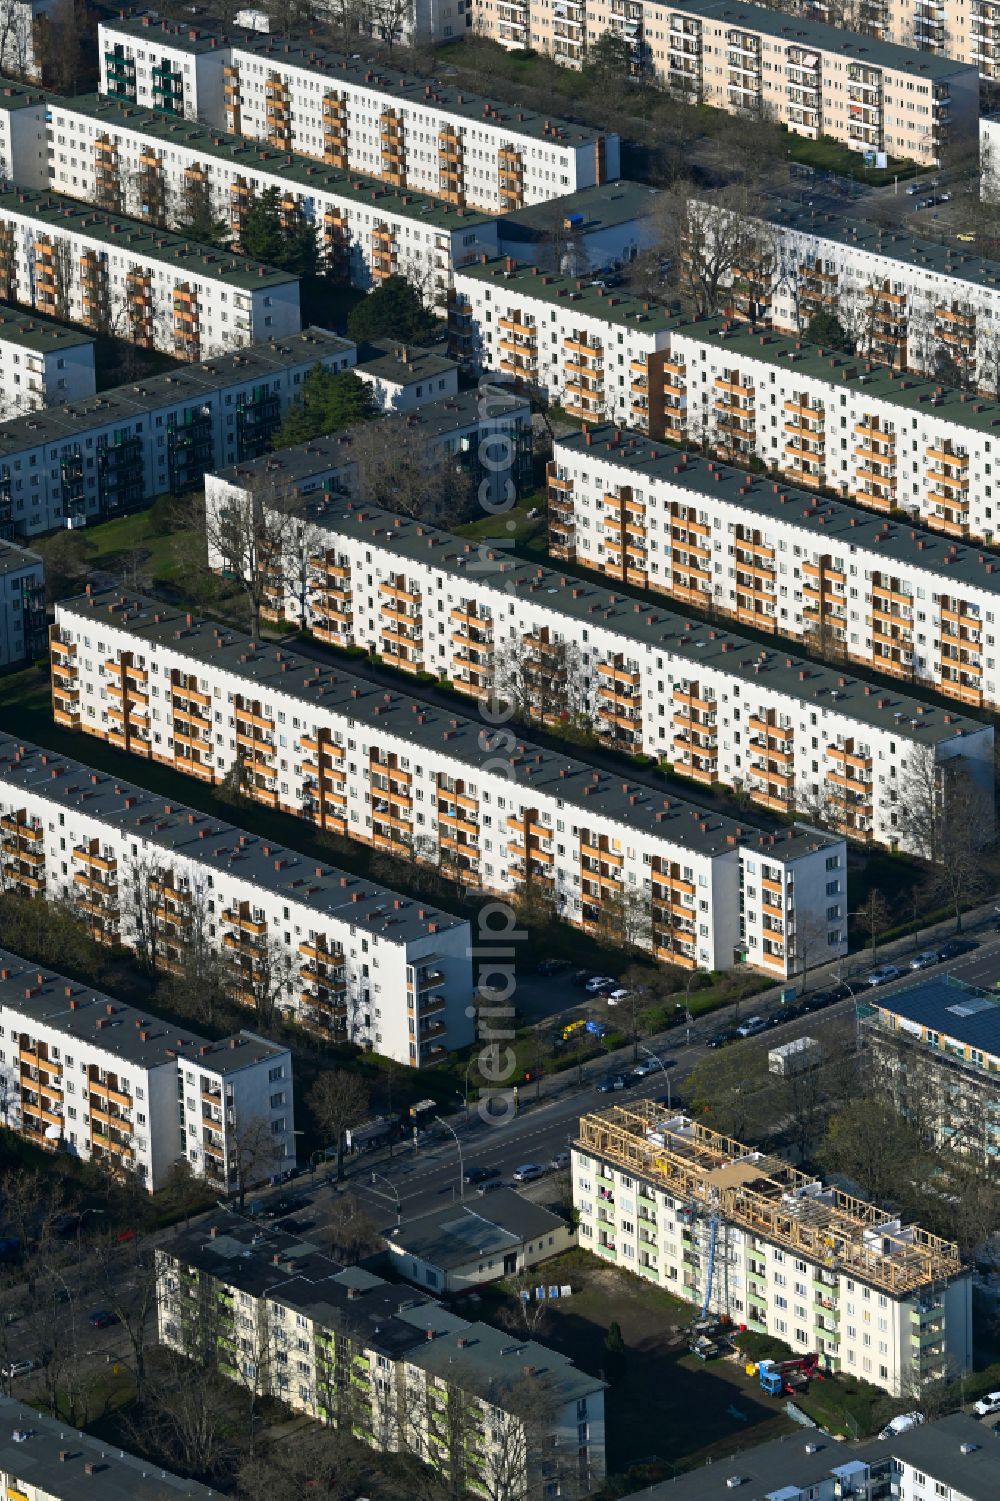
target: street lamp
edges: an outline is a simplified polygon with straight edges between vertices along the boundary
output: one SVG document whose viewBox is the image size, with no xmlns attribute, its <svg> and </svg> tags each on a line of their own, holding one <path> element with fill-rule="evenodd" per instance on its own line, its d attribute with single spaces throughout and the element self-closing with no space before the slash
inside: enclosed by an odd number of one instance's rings
<svg viewBox="0 0 1000 1501">
<path fill-rule="evenodd" d="M 435 1121 L 451 1133 L 455 1141 L 458 1153 L 459 1161 L 459 1198 L 464 1201 L 464 1164 L 461 1143 L 457 1133 L 454 1128 L 438 1116 L 434 1116 Z"/>
<path fill-rule="evenodd" d="M 401 1207 L 399 1190 L 392 1181 L 374 1170 L 370 1170 L 373 1184 L 376 1180 L 385 1183 L 394 1196 L 396 1209 L 396 1228 L 399 1229 L 401 1221 Z"/>
</svg>

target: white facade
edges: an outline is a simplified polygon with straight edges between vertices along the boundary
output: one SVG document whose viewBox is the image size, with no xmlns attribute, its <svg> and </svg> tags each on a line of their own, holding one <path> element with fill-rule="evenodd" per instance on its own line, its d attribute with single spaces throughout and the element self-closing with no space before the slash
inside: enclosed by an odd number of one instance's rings
<svg viewBox="0 0 1000 1501">
<path fill-rule="evenodd" d="M 21 663 L 44 652 L 46 617 L 44 563 L 40 555 L 0 540 L 0 668 Z"/>
<path fill-rule="evenodd" d="M 58 605 L 53 669 L 58 675 L 56 721 L 65 723 L 64 700 L 79 703 L 78 729 L 212 783 L 241 768 L 248 795 L 337 834 L 451 871 L 468 886 L 511 894 L 529 879 L 544 887 L 564 920 L 594 929 L 623 903 L 638 945 L 686 967 L 727 968 L 744 948 L 754 963 L 786 978 L 804 958 L 836 957 L 846 951 L 846 853 L 843 841 L 800 827 L 778 837 L 659 795 L 650 785 L 622 783 L 586 764 L 521 741 L 511 762 L 484 766 L 481 728 L 403 694 L 393 694 L 342 673 L 319 675 L 311 662 L 141 598 L 108 592 Z M 131 696 L 120 689 L 128 662 L 141 659 L 165 686 L 157 724 L 130 728 Z M 301 726 L 298 756 L 274 756 L 264 745 L 245 750 L 244 706 L 252 703 L 261 724 Z M 214 741 L 174 684 L 197 678 L 201 695 L 226 706 Z M 65 648 L 94 629 L 101 625 L 104 650 L 88 662 Z M 796 921 L 810 939 L 807 955 L 796 942 Z"/>
<path fill-rule="evenodd" d="M 819 1352 L 825 1368 L 859 1377 L 897 1397 L 915 1394 L 923 1385 L 972 1368 L 971 1275 L 959 1260 L 957 1247 L 806 1176 L 777 1161 L 645 1100 L 582 1118 L 572 1155 L 573 1198 L 580 1216 L 579 1245 L 699 1307 L 707 1295 L 709 1309 L 757 1332 L 779 1337 L 798 1353 Z"/>
<path fill-rule="evenodd" d="M 83 207 L 74 198 L 13 190 L 0 194 L 0 275 L 6 299 L 65 321 L 77 322 L 192 361 L 300 330 L 298 279 L 233 254 L 204 247 L 106 211 Z"/>
<path fill-rule="evenodd" d="M 893 844 L 903 837 L 899 809 L 910 768 L 960 755 L 976 782 L 991 786 L 992 729 L 956 710 L 943 710 L 830 668 L 766 648 L 719 625 L 710 626 L 558 573 L 362 504 L 347 503 L 311 519 L 307 550 L 316 560 L 314 586 L 304 594 L 295 584 L 300 572 L 289 565 L 280 615 L 307 624 L 319 638 L 343 647 L 360 646 L 406 672 L 429 671 L 473 696 L 484 696 L 496 682 L 501 692 L 515 692 L 530 667 L 554 652 L 561 707 L 588 715 L 603 741 L 634 754 L 649 755 L 700 783 L 724 782 L 775 810 L 822 818 L 852 837 Z M 602 482 L 619 484 L 595 447 L 571 460 L 602 495 Z M 688 518 L 668 523 L 689 534 L 696 559 L 707 551 L 712 522 Z M 223 478 L 208 476 L 207 504 L 234 504 L 247 494 Z M 810 565 L 804 560 L 802 587 L 835 587 L 825 572 L 815 586 L 805 578 Z"/>
<path fill-rule="evenodd" d="M 6 419 L 45 407 L 89 397 L 95 395 L 94 341 L 89 337 L 56 324 L 43 322 L 10 309 L 0 309 L 0 410 Z"/>
<path fill-rule="evenodd" d="M 373 401 L 378 410 L 386 413 L 413 412 L 429 404 L 457 395 L 459 366 L 455 362 L 426 349 L 409 347 L 394 340 L 383 340 L 363 351 L 361 362 L 354 368 L 358 378 L 371 388 Z"/>
<path fill-rule="evenodd" d="M 149 12 L 120 25 L 100 23 L 98 33 L 101 93 L 173 116 L 214 121 L 221 120 L 224 92 L 224 67 L 228 59 L 228 49 L 217 37 L 185 22 L 159 18 Z"/>
<path fill-rule="evenodd" d="M 214 1043 L 49 971 L 6 951 L 0 951 L 0 1065 L 11 1068 L 15 1078 L 17 1128 L 22 1136 L 46 1149 L 102 1162 L 114 1171 L 134 1176 L 149 1193 L 164 1188 L 175 1163 L 186 1159 L 193 1175 L 207 1177 L 228 1192 L 246 1174 L 255 1184 L 295 1162 L 294 1113 L 291 1054 L 288 1050 L 245 1031 Z M 9 814 L 3 822 L 4 865 L 13 860 Z"/>
<path fill-rule="evenodd" d="M 566 276 L 553 274 L 512 260 L 481 258 L 478 264 L 457 272 L 449 305 L 449 348 L 466 367 L 509 377 L 559 404 L 569 416 L 582 421 L 610 421 L 658 436 L 663 434 L 664 365 L 668 358 L 671 320 L 660 307 Z"/>
<path fill-rule="evenodd" d="M 49 186 L 49 166 L 44 124 L 45 114 L 45 94 L 5 77 L 0 84 L 0 178 L 5 186 L 15 183 L 21 188 L 44 189 Z"/>
<path fill-rule="evenodd" d="M 62 526 L 79 526 L 121 514 L 166 493 L 179 493 L 202 485 L 205 469 L 252 460 L 263 451 L 309 372 L 318 363 L 338 372 L 354 367 L 355 345 L 323 330 L 308 329 L 278 341 L 262 343 L 237 353 L 105 392 L 0 424 L 0 536 L 32 537 Z"/>
<path fill-rule="evenodd" d="M 466 1009 L 473 995 L 468 924 L 190 810 L 9 736 L 0 743 L 0 814 L 26 827 L 31 859 L 18 863 L 17 889 L 75 903 L 98 940 L 142 947 L 146 891 L 164 894 L 164 905 L 148 917 L 163 965 L 180 963 L 195 923 L 207 925 L 207 940 L 225 953 L 234 991 L 250 1008 L 286 1011 L 326 1034 L 357 1042 L 415 1068 L 473 1040 L 472 1024 Z M 143 722 L 157 709 L 152 689 L 174 692 L 169 676 L 158 685 L 155 663 L 136 660 L 122 666 L 122 677 L 132 680 L 126 717 L 130 723 Z M 103 624 L 54 650 L 57 661 L 103 652 L 109 644 Z M 200 689 L 184 684 L 185 697 L 197 705 Z M 139 702 L 139 682 L 150 685 L 145 705 Z M 56 687 L 57 706 L 74 692 Z"/>
</svg>

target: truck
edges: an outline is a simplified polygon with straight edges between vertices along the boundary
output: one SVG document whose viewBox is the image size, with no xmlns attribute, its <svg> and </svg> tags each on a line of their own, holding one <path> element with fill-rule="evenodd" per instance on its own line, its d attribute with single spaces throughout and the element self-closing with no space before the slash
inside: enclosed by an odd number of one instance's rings
<svg viewBox="0 0 1000 1501">
<path fill-rule="evenodd" d="M 380 1116 L 348 1128 L 344 1134 L 346 1151 L 353 1154 L 369 1151 L 386 1145 L 399 1135 L 400 1118 L 396 1115 Z"/>
<path fill-rule="evenodd" d="M 792 1077 L 818 1065 L 821 1060 L 821 1047 L 817 1040 L 810 1036 L 803 1036 L 768 1050 L 768 1068 L 770 1073 L 786 1078 Z"/>
<path fill-rule="evenodd" d="M 818 1353 L 812 1353 L 780 1362 L 769 1359 L 761 1361 L 756 1368 L 761 1389 L 767 1395 L 776 1396 L 798 1392 L 807 1387 L 812 1376 L 822 1377 Z"/>
<path fill-rule="evenodd" d="M 425 1127 L 431 1124 L 439 1108 L 435 1100 L 427 1098 L 410 1105 L 408 1113 L 409 1123 L 414 1126 Z"/>
</svg>

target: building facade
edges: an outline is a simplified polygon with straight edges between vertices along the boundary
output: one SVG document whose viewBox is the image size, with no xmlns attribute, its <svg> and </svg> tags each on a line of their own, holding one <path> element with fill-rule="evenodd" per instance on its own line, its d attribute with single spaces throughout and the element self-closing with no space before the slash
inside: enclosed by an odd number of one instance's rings
<svg viewBox="0 0 1000 1501">
<path fill-rule="evenodd" d="M 96 388 L 93 339 L 72 329 L 25 315 L 13 309 L 3 309 L 0 313 L 0 410 L 6 419 L 49 406 L 94 396 Z"/>
<path fill-rule="evenodd" d="M 957 1247 L 750 1148 L 651 1101 L 636 1102 L 582 1117 L 572 1156 L 574 1204 L 580 1215 L 580 1246 L 698 1306 L 707 1298 L 709 1309 L 753 1331 L 780 1337 L 798 1353 L 819 1351 L 826 1369 L 856 1376 L 896 1396 L 910 1396 L 926 1384 L 972 1368 L 971 1274 L 959 1259 Z"/>
<path fill-rule="evenodd" d="M 671 320 L 661 307 L 574 278 L 543 271 L 508 258 L 484 258 L 456 274 L 448 309 L 449 351 L 468 369 L 500 375 L 560 405 L 573 419 L 590 422 L 611 421 L 659 437 L 665 435 Z"/>
<path fill-rule="evenodd" d="M 952 1150 L 990 1170 L 1000 1155 L 1000 1000 L 951 976 L 917 983 L 896 996 L 881 998 L 860 1007 L 861 1034 L 879 1090 L 937 1146 Z"/>
<path fill-rule="evenodd" d="M 0 292 L 5 299 L 62 321 L 77 322 L 100 333 L 114 333 L 146 348 L 154 348 L 192 362 L 300 330 L 298 279 L 228 252 L 202 246 L 106 210 L 86 207 L 68 196 L 11 189 L 0 194 Z"/>
<path fill-rule="evenodd" d="M 49 186 L 49 168 L 45 127 L 45 95 L 37 89 L 25 84 L 16 82 L 9 76 L 13 71 L 4 58 L 0 43 L 0 60 L 7 75 L 0 84 L 0 179 L 5 187 L 15 184 L 24 188 L 45 189 Z M 12 8 L 17 8 L 17 0 L 12 0 Z M 10 14 L 10 9 L 5 9 L 4 15 Z"/>
<path fill-rule="evenodd" d="M 629 932 L 636 946 L 683 967 L 726 968 L 740 956 L 784 978 L 796 973 L 803 959 L 836 958 L 846 951 L 846 851 L 843 841 L 800 826 L 775 835 L 661 795 L 652 783 L 623 782 L 587 763 L 520 740 L 507 761 L 484 764 L 482 726 L 342 673 L 139 597 L 109 592 L 59 604 L 53 640 L 56 719 L 65 723 L 68 702 L 81 705 L 74 727 L 211 783 L 236 776 L 248 796 L 343 836 L 447 871 L 468 886 L 503 893 L 538 892 L 564 920 L 602 934 Z M 164 691 L 155 722 L 132 727 L 127 663 L 138 663 Z M 218 705 L 214 741 L 206 714 L 196 717 L 179 685 L 186 682 Z M 88 662 L 65 648 L 91 634 L 99 623 L 105 648 Z M 297 755 L 285 758 L 274 741 L 277 726 L 300 726 Z M 397 593 L 386 592 L 387 629 L 396 632 Z M 254 724 L 272 727 L 249 742 L 245 719 L 252 707 Z M 141 680 L 139 699 L 148 702 L 148 683 Z"/>
<path fill-rule="evenodd" d="M 118 943 L 142 953 L 159 968 L 178 967 L 201 948 L 222 954 L 229 990 L 256 1015 L 292 1014 L 323 1035 L 355 1042 L 416 1068 L 472 1041 L 470 941 L 468 923 L 323 864 L 8 735 L 0 744 L 0 811 L 10 863 L 9 886 L 24 895 L 71 902 L 98 942 Z M 123 662 L 118 695 L 121 745 L 157 706 L 142 702 L 141 682 L 150 684 L 151 666 Z M 54 644 L 57 663 L 105 649 L 103 624 L 74 641 Z M 81 695 L 69 684 L 55 692 L 56 723 L 78 728 Z M 204 714 L 206 696 L 190 683 L 183 686 L 194 718 Z M 242 713 L 240 735 L 264 739 L 252 708 Z"/>
<path fill-rule="evenodd" d="M 164 494 L 178 495 L 202 485 L 206 470 L 254 460 L 270 446 L 270 440 L 311 369 L 320 364 L 335 372 L 353 368 L 357 357 L 354 344 L 322 329 L 312 329 L 136 382 L 0 424 L 0 538 L 30 538 L 63 526 L 76 527 L 131 511 Z"/>
<path fill-rule="evenodd" d="M 46 610 L 44 562 L 40 555 L 0 540 L 0 667 L 9 667 L 37 657 L 44 652 L 46 641 Z"/>
<path fill-rule="evenodd" d="M 929 686 L 973 708 L 1000 704 L 1000 655 L 996 654 L 994 624 L 1000 613 L 1000 560 L 940 534 L 802 489 L 605 426 L 559 439 L 554 446 L 549 502 L 556 555 L 590 566 L 622 582 L 662 591 L 674 600 L 779 636 L 810 642 L 824 656 L 871 669 L 904 682 Z M 710 383 L 713 419 L 730 445 L 748 440 L 772 415 L 765 399 L 758 402 L 753 385 L 734 365 Z M 895 432 L 880 428 L 877 417 L 854 424 L 853 445 L 869 452 L 864 478 L 875 490 L 879 473 L 894 467 Z M 962 455 L 942 449 L 933 454 L 943 480 L 964 470 Z M 905 433 L 898 445 L 917 449 L 917 462 L 927 463 L 927 445 Z"/>
<path fill-rule="evenodd" d="M 194 1361 L 215 1366 L 225 1375 L 329 1426 L 346 1429 L 376 1450 L 410 1454 L 445 1475 L 460 1490 L 475 1494 L 520 1494 L 529 1474 L 552 1485 L 552 1494 L 588 1494 L 605 1476 L 604 1383 L 580 1371 L 565 1357 L 532 1340 L 516 1339 L 486 1324 L 470 1322 L 406 1286 L 390 1284 L 361 1267 L 342 1268 L 314 1243 L 222 1214 L 208 1232 L 186 1232 L 156 1249 L 159 1341 Z"/>
<path fill-rule="evenodd" d="M 180 1161 L 225 1193 L 252 1186 L 295 1163 L 293 1079 L 290 1051 L 245 1030 L 215 1043 L 0 949 L 0 1065 L 5 1085 L 1 1123 L 43 1149 L 97 1161 L 113 1173 L 133 1177 L 151 1194 L 167 1186 L 172 1168 Z M 9 841 L 26 838 L 24 825 L 6 815 L 0 828 L 5 876 L 12 876 L 18 858 Z"/>
<path fill-rule="evenodd" d="M 902 805 L 913 782 L 954 757 L 984 791 L 990 788 L 993 729 L 957 710 L 945 710 L 818 663 L 765 648 L 719 624 L 704 624 L 552 569 L 519 561 L 504 552 L 359 503 L 341 502 L 311 511 L 304 539 L 310 562 L 303 587 L 301 534 L 285 565 L 279 616 L 305 624 L 321 639 L 342 647 L 360 647 L 402 671 L 431 673 L 476 698 L 498 694 L 526 719 L 584 723 L 608 746 L 654 759 L 705 786 L 719 781 L 777 811 L 821 819 L 851 838 L 894 844 L 907 841 Z M 700 573 L 709 554 L 710 521 L 690 516 L 669 522 Z M 212 507 L 249 503 L 251 491 L 230 479 L 208 476 L 205 502 Z M 801 587 L 823 594 L 847 581 L 829 579 L 821 567 L 817 579 L 804 573 Z M 600 473 L 600 449 L 593 448 L 592 472 Z"/>
<path fill-rule="evenodd" d="M 453 269 L 497 248 L 497 218 L 341 167 L 335 167 L 196 122 L 123 105 L 116 100 L 93 97 L 50 100 L 47 113 L 52 158 L 51 183 L 59 192 L 102 205 L 109 214 L 128 213 L 141 222 L 132 230 L 142 236 L 146 224 L 159 233 L 184 219 L 191 193 L 207 199 L 214 214 L 229 227 L 235 247 L 249 203 L 270 189 L 276 193 L 286 228 L 306 225 L 314 229 L 320 263 L 332 275 L 367 291 L 395 273 L 404 275 L 420 287 L 428 301 L 444 306 Z M 259 273 L 236 257 L 228 276 L 250 286 Z M 216 262 L 228 259 L 219 252 L 211 253 Z"/>
</svg>

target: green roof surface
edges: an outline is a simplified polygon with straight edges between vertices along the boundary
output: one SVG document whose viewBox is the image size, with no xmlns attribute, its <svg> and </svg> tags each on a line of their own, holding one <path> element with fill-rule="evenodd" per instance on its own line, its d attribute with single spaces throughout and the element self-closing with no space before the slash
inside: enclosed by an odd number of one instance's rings
<svg viewBox="0 0 1000 1501">
<path fill-rule="evenodd" d="M 15 343 L 37 353 L 47 353 L 72 347 L 94 344 L 94 339 L 81 331 L 6 306 L 0 308 L 0 342 Z"/>
<path fill-rule="evenodd" d="M 456 273 L 457 277 L 474 279 L 485 284 L 496 283 L 510 292 L 567 306 L 582 315 L 655 333 L 675 327 L 680 320 L 661 305 L 610 289 L 606 290 L 585 279 L 545 272 L 536 266 L 501 256 L 462 267 Z"/>
</svg>

